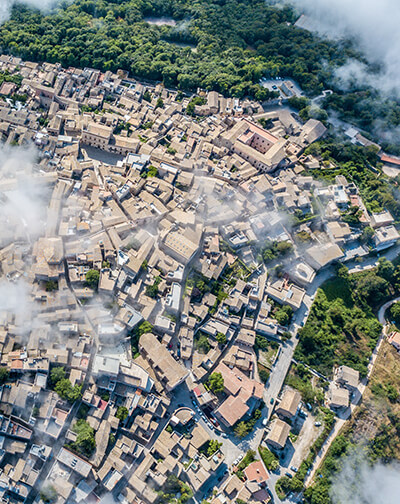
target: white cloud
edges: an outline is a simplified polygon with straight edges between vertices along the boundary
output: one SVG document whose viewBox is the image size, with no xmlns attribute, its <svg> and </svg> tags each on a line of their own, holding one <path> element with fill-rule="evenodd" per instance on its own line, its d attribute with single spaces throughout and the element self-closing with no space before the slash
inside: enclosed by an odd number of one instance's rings
<svg viewBox="0 0 400 504">
<path fill-rule="evenodd" d="M 42 11 L 46 11 L 50 9 L 56 5 L 61 0 L 0 0 L 0 24 L 8 20 L 11 14 L 11 10 L 13 6 L 18 3 L 24 4 L 28 6 L 37 8 Z"/>
<path fill-rule="evenodd" d="M 10 147 L 0 144 L 0 180 L 4 184 L 0 193 L 0 246 L 6 246 L 8 240 L 13 241 L 16 233 L 22 235 L 30 241 L 43 232 L 47 214 L 47 206 L 49 198 L 49 187 L 33 178 L 33 169 L 37 156 L 37 151 L 33 146 L 25 147 Z"/>
<path fill-rule="evenodd" d="M 330 493 L 333 504 L 398 504 L 400 493 L 400 467 L 398 463 L 386 465 L 379 463 L 372 466 L 367 463 L 364 450 L 357 450 L 345 459 L 342 469 L 334 479 Z"/>
<path fill-rule="evenodd" d="M 356 47 L 360 49 L 369 63 L 382 65 L 382 72 L 376 77 L 371 76 L 367 71 L 367 67 L 361 63 L 352 61 L 338 72 L 338 76 L 345 83 L 354 78 L 361 82 L 366 82 L 389 94 L 395 92 L 400 95 L 400 32 L 399 28 L 400 14 L 400 0 L 288 0 L 302 12 L 306 13 L 311 19 L 314 25 L 320 33 L 331 38 L 353 38 L 356 42 Z"/>
</svg>

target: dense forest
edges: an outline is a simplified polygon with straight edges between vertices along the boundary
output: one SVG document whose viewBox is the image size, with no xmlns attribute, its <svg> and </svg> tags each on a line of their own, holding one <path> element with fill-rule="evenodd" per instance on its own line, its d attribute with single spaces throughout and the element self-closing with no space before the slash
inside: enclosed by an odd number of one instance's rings
<svg viewBox="0 0 400 504">
<path fill-rule="evenodd" d="M 372 140 L 378 140 L 384 150 L 400 156 L 400 136 L 399 132 L 400 120 L 400 104 L 398 100 L 388 98 L 383 96 L 375 89 L 369 88 L 367 89 L 355 89 L 350 92 L 337 91 L 325 98 L 322 103 L 323 107 L 330 112 L 338 114 L 341 119 L 352 123 L 369 133 L 368 137 Z"/>
<path fill-rule="evenodd" d="M 0 28 L 0 47 L 3 52 L 10 52 L 27 60 L 59 62 L 64 66 L 94 67 L 104 70 L 126 69 L 131 75 L 144 79 L 163 81 L 166 86 L 176 86 L 184 90 L 195 90 L 198 86 L 238 97 L 249 95 L 261 100 L 269 97 L 269 92 L 258 84 L 262 76 L 286 76 L 295 78 L 305 91 L 316 94 L 321 91 L 331 76 L 332 66 L 343 64 L 349 56 L 356 57 L 350 46 L 340 46 L 336 43 L 322 40 L 311 33 L 292 26 L 297 16 L 290 7 L 276 8 L 260 0 L 76 0 L 72 4 L 66 3 L 48 16 L 18 4 L 13 9 L 11 19 Z M 173 18 L 175 26 L 149 24 L 144 20 L 152 16 Z"/>
<path fill-rule="evenodd" d="M 150 81 L 162 81 L 166 86 L 194 92 L 198 87 L 216 90 L 227 96 L 249 96 L 262 101 L 271 98 L 276 94 L 259 85 L 261 77 L 293 77 L 309 96 L 315 96 L 325 88 L 335 91 L 321 102 L 322 107 L 355 124 L 369 133 L 372 139 L 383 140 L 383 148 L 395 154 L 400 154 L 398 127 L 400 126 L 400 102 L 382 97 L 378 91 L 366 86 L 344 91 L 335 85 L 335 70 L 350 58 L 365 61 L 350 42 L 324 40 L 312 33 L 294 26 L 298 15 L 290 6 L 276 7 L 263 0 L 75 0 L 61 3 L 60 7 L 47 15 L 18 3 L 13 7 L 11 19 L 0 27 L 0 51 L 17 55 L 27 60 L 59 62 L 64 66 L 92 67 L 107 70 L 123 69 L 129 71 L 131 76 Z M 150 17 L 166 17 L 172 23 L 159 25 L 148 23 Z"/>
</svg>

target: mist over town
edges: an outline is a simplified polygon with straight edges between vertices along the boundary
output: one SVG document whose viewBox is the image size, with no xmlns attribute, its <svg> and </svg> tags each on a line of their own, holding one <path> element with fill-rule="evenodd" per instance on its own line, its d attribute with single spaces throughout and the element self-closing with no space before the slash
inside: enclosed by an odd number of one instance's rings
<svg viewBox="0 0 400 504">
<path fill-rule="evenodd" d="M 280 504 L 397 504 L 399 491 L 400 429 L 400 198 L 399 5 L 394 1 L 294 0 L 281 2 L 258 0 L 2 0 L 0 8 L 0 495 L 5 504 Z"/>
</svg>

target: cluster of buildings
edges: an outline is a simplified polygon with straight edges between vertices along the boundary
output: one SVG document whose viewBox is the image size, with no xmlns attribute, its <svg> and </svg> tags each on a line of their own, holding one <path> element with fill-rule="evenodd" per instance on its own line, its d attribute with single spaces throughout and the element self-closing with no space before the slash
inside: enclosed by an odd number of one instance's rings
<svg viewBox="0 0 400 504">
<path fill-rule="evenodd" d="M 360 379 L 359 378 L 359 372 L 350 367 L 344 365 L 335 369 L 334 379 L 330 386 L 328 393 L 328 405 L 334 410 L 346 409 L 350 404 L 352 396 L 358 387 Z"/>
<path fill-rule="evenodd" d="M 196 406 L 226 432 L 251 417 L 263 398 L 264 386 L 260 381 L 254 347 L 257 337 L 279 341 L 286 328 L 275 318 L 277 307 L 288 305 L 294 312 L 301 306 L 306 290 L 321 267 L 368 253 L 359 229 L 345 222 L 350 209 L 357 206 L 361 222 L 375 230 L 370 246 L 380 251 L 400 238 L 389 213 L 369 216 L 356 186 L 340 176 L 328 187 L 308 176 L 308 171 L 320 166 L 317 159 L 303 154 L 306 148 L 325 134 L 325 125 L 313 119 L 301 125 L 286 109 L 265 113 L 259 103 L 226 99 L 216 93 L 201 93 L 204 103 L 193 108 L 196 119 L 185 113 L 192 97 L 157 86 L 145 86 L 124 74 L 32 63 L 4 55 L 0 57 L 0 71 L 21 76 L 21 85 L 3 85 L 0 89 L 0 131 L 6 146 L 36 144 L 38 156 L 28 165 L 11 170 L 0 169 L 0 204 L 6 208 L 0 233 L 1 285 L 17 294 L 0 312 L 0 363 L 10 373 L 0 391 L 0 494 L 8 502 L 40 501 L 40 488 L 57 493 L 57 504 L 96 502 L 109 493 L 125 503 L 153 503 L 173 480 L 196 496 L 223 466 L 225 457 L 222 449 L 208 450 L 213 439 L 197 421 L 190 403 L 176 408 L 174 390 L 188 389 Z M 243 478 L 231 476 L 214 502 L 268 502 L 267 471 L 260 460 L 246 467 Z M 282 449 L 300 402 L 298 391 L 286 390 L 266 442 Z M 42 207 L 40 232 L 27 226 L 25 217 L 6 204 L 22 184 L 43 189 L 34 204 Z M 260 258 L 266 241 L 279 250 L 278 244 L 290 244 L 282 275 L 270 274 Z M 72 390 L 80 389 L 79 405 L 55 385 L 52 370 L 62 367 Z M 78 451 L 80 421 L 85 421 L 95 440 L 91 450 Z M 223 377 L 223 392 L 215 395 L 207 384 L 212 372 Z M 271 258 L 272 265 L 283 260 L 279 255 Z M 26 97 L 23 104 L 12 96 Z"/>
</svg>

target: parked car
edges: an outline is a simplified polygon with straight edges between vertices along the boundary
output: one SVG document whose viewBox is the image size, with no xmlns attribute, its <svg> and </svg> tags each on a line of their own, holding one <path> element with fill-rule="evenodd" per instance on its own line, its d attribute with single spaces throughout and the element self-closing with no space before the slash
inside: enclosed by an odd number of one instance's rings
<svg viewBox="0 0 400 504">
<path fill-rule="evenodd" d="M 318 421 L 317 423 L 316 421 L 314 425 L 317 427 L 320 427 L 322 425 L 321 422 Z"/>
<path fill-rule="evenodd" d="M 265 427 L 268 423 L 268 419 L 266 418 L 265 417 L 262 421 L 262 425 Z"/>
<path fill-rule="evenodd" d="M 298 471 L 297 467 L 293 466 L 291 466 L 290 469 L 294 472 L 296 473 Z"/>
<path fill-rule="evenodd" d="M 271 398 L 270 403 L 272 406 L 274 404 L 274 400 L 275 399 Z"/>
<path fill-rule="evenodd" d="M 243 454 L 240 454 L 238 458 L 239 462 L 243 459 Z"/>
<path fill-rule="evenodd" d="M 309 411 L 312 411 L 312 405 L 310 403 L 306 403 L 306 406 Z"/>
<path fill-rule="evenodd" d="M 286 472 L 285 475 L 290 478 L 293 478 L 293 476 L 290 472 Z"/>
</svg>

